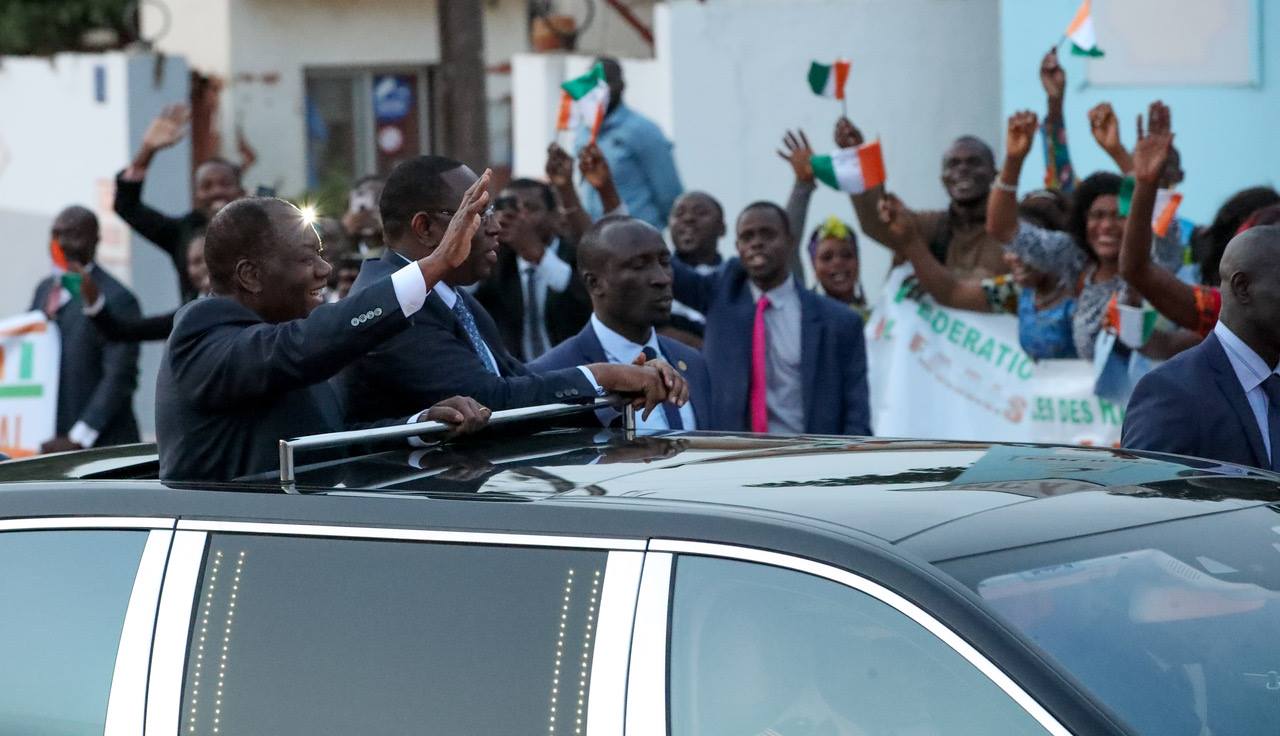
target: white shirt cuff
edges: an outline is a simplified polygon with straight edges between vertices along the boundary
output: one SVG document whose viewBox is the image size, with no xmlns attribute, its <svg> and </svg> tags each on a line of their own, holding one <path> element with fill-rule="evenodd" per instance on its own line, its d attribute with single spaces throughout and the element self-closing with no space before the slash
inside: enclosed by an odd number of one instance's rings
<svg viewBox="0 0 1280 736">
<path fill-rule="evenodd" d="M 539 263 L 536 272 L 539 278 L 554 292 L 561 293 L 567 289 L 570 283 L 572 275 L 572 267 L 562 259 L 558 255 L 554 249 L 548 248 Z"/>
<path fill-rule="evenodd" d="M 83 313 L 87 316 L 92 317 L 101 313 L 105 306 L 105 296 L 100 293 L 95 301 L 92 304 L 83 306 Z"/>
<path fill-rule="evenodd" d="M 595 391 L 597 397 L 602 397 L 606 395 L 606 392 L 597 381 L 592 372 L 586 365 L 577 367 L 585 375 Z"/>
<path fill-rule="evenodd" d="M 395 294 L 405 316 L 410 317 L 423 307 L 428 293 L 428 286 L 417 263 L 413 262 L 394 272 L 391 277 Z"/>
<path fill-rule="evenodd" d="M 68 433 L 68 439 L 85 448 L 89 448 L 94 446 L 99 435 L 99 431 L 92 428 L 83 421 L 77 421 Z"/>
</svg>

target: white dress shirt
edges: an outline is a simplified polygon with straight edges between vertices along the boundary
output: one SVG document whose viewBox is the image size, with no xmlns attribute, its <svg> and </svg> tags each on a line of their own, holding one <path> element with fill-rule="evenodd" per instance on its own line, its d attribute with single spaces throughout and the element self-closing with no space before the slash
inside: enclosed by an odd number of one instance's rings
<svg viewBox="0 0 1280 736">
<path fill-rule="evenodd" d="M 529 289 L 533 289 L 536 308 L 532 321 L 537 327 L 545 351 L 552 346 L 546 327 L 546 305 L 548 289 L 557 293 L 563 293 L 569 286 L 572 276 L 572 267 L 558 256 L 559 239 L 557 237 L 548 245 L 541 260 L 536 264 L 517 256 L 517 264 L 522 293 L 522 304 L 528 304 Z M 532 360 L 540 356 L 533 353 L 533 335 L 522 329 L 521 347 L 525 360 Z M 530 324 L 530 315 L 524 315 L 524 325 Z"/>
<path fill-rule="evenodd" d="M 1219 321 L 1214 328 L 1214 333 L 1222 344 L 1228 359 L 1244 392 L 1260 431 L 1267 456 L 1271 457 L 1271 451 L 1268 418 L 1269 400 L 1261 385 L 1272 373 L 1280 373 L 1280 365 L 1275 369 L 1269 368 L 1260 356 L 1229 329 L 1223 322 Z"/>
<path fill-rule="evenodd" d="M 766 367 L 768 422 L 769 432 L 777 434 L 803 434 L 805 430 L 805 410 L 803 380 L 801 375 L 802 353 L 801 335 L 802 325 L 801 303 L 794 277 L 789 275 L 784 283 L 766 293 L 751 283 L 750 288 L 754 301 L 758 302 L 762 294 L 767 294 L 771 305 L 764 313 L 767 346 Z"/>
<path fill-rule="evenodd" d="M 666 360 L 658 341 L 656 332 L 651 328 L 647 341 L 643 344 L 637 344 L 608 327 L 595 314 L 594 313 L 589 321 L 593 330 L 603 349 L 608 362 L 615 364 L 631 364 L 647 347 L 651 348 L 662 358 Z M 637 429 L 654 430 L 670 430 L 664 410 L 660 407 L 654 410 L 647 419 L 642 419 L 638 412 L 636 417 Z M 697 428 L 692 401 L 679 408 L 681 421 L 685 430 L 693 430 Z"/>
</svg>

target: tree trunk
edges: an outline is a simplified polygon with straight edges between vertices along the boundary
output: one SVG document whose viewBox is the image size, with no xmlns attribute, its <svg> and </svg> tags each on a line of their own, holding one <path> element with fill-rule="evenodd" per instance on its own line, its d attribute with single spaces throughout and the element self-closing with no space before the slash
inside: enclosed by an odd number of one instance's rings
<svg viewBox="0 0 1280 736">
<path fill-rule="evenodd" d="M 441 114 L 437 118 L 442 125 L 441 149 L 438 153 L 464 162 L 479 174 L 489 163 L 486 82 L 484 62 L 484 8 L 482 0 L 437 0 L 441 49 L 441 63 L 438 81 L 442 88 L 437 98 L 442 104 Z"/>
</svg>

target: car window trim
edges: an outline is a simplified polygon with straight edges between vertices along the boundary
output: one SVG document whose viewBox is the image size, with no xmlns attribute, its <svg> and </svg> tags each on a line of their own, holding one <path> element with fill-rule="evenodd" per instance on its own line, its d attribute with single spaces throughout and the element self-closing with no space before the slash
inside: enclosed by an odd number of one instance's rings
<svg viewBox="0 0 1280 736">
<path fill-rule="evenodd" d="M 673 562 L 673 554 L 662 551 L 648 551 L 645 557 L 632 635 L 625 717 L 627 736 L 665 736 L 668 730 L 667 707 L 667 631 Z"/>
<path fill-rule="evenodd" d="M 181 722 L 182 693 L 184 685 L 188 640 L 191 633 L 196 594 L 209 535 L 203 531 L 175 531 L 162 586 L 151 650 L 151 671 L 147 686 L 145 734 L 178 734 Z"/>
<path fill-rule="evenodd" d="M 298 536 L 333 537 L 495 545 L 629 551 L 644 552 L 646 544 L 645 539 L 616 538 L 522 533 L 455 531 L 386 527 L 297 524 L 277 522 L 251 522 L 185 519 L 178 521 L 177 530 Z"/>
<path fill-rule="evenodd" d="M 624 736 L 625 709 L 630 649 L 645 552 L 612 550 L 608 553 L 596 627 L 596 638 L 592 652 L 590 680 L 588 690 L 586 736 Z"/>
<path fill-rule="evenodd" d="M 632 693 L 639 692 L 644 698 L 634 703 L 637 708 L 662 706 L 663 722 L 659 731 L 655 726 L 653 715 L 646 717 L 641 729 L 631 731 L 633 698 L 628 699 L 628 736 L 665 736 L 667 653 L 666 628 L 669 615 L 670 583 L 673 554 L 723 558 L 762 564 L 813 575 L 857 590 L 891 607 L 920 625 L 971 664 L 1017 704 L 1052 736 L 1071 736 L 1071 732 L 1042 705 L 993 662 L 962 637 L 928 612 L 887 587 L 852 572 L 828 564 L 773 551 L 723 544 L 671 539 L 652 539 L 649 544 L 633 642 Z M 660 645 L 655 645 L 651 631 L 643 642 L 639 635 L 644 621 L 656 615 L 661 619 L 662 638 Z M 643 682 L 635 680 L 637 660 L 658 660 L 642 663 L 642 674 L 649 679 Z M 666 584 L 659 593 L 656 583 L 664 574 L 658 567 L 665 567 Z M 647 586 L 652 561 L 655 583 Z M 660 693 L 661 702 L 655 700 L 654 689 Z M 667 553 L 665 563 L 658 553 Z"/>
<path fill-rule="evenodd" d="M 174 529 L 176 521 L 174 517 L 122 517 L 100 516 L 47 516 L 0 519 L 0 532 L 10 531 L 78 529 L 129 530 L 138 529 Z"/>
<path fill-rule="evenodd" d="M 143 732 L 151 648 L 163 577 L 174 532 L 170 529 L 153 529 L 149 532 L 136 572 L 118 644 L 105 721 L 104 736 L 134 736 Z"/>
</svg>

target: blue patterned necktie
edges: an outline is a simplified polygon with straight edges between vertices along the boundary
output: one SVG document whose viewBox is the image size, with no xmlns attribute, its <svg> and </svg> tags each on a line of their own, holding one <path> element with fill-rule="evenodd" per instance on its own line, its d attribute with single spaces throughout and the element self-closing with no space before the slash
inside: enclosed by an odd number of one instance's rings
<svg viewBox="0 0 1280 736">
<path fill-rule="evenodd" d="M 498 369 L 491 354 L 478 330 L 474 317 L 466 305 L 462 295 L 458 294 L 452 310 L 462 325 L 474 349 L 481 361 L 492 375 L 498 375 Z"/>
</svg>

